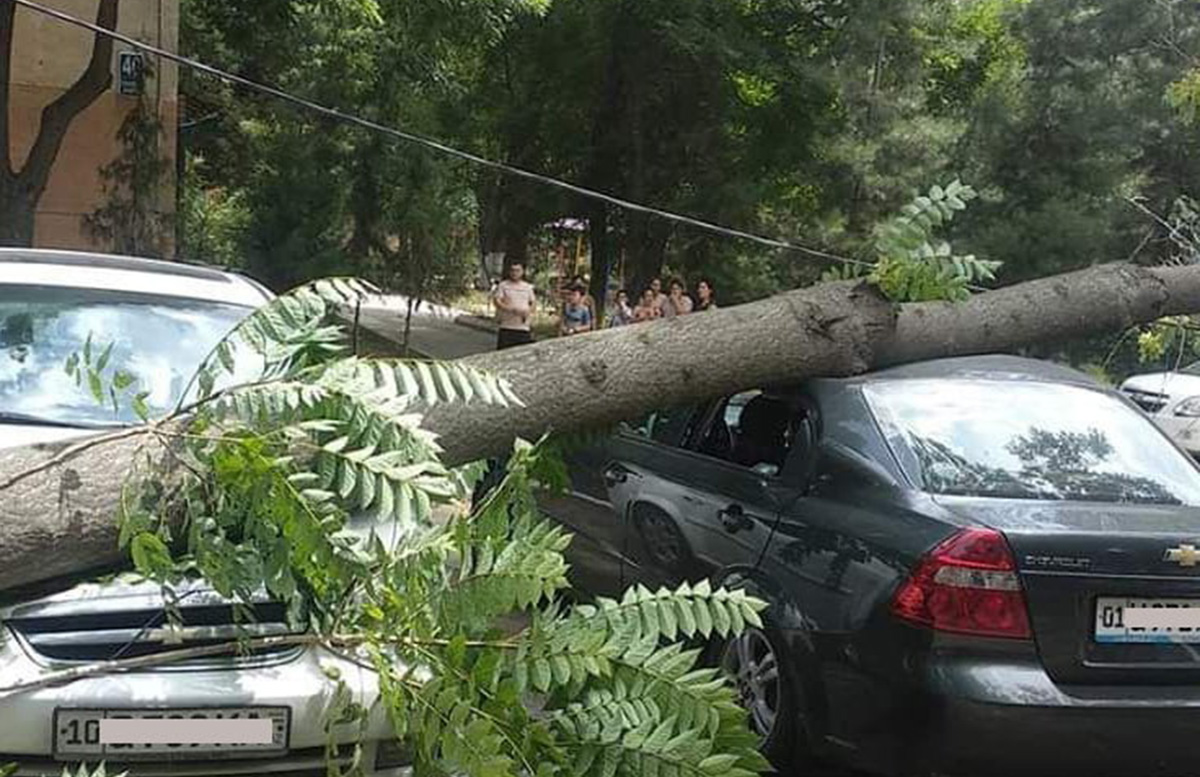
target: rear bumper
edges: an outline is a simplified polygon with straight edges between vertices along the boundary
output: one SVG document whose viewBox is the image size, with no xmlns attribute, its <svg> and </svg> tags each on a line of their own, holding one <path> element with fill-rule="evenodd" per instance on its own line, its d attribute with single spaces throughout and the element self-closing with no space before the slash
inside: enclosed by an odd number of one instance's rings
<svg viewBox="0 0 1200 777">
<path fill-rule="evenodd" d="M 897 771 L 969 777 L 1074 777 L 1193 777 L 1200 773 L 1200 749 L 1196 745 L 1200 724 L 1200 686 L 1057 686 L 1035 660 L 1000 663 L 965 659 L 937 659 L 927 664 L 921 674 L 921 689 L 900 705 L 901 716 L 897 718 Z"/>
</svg>

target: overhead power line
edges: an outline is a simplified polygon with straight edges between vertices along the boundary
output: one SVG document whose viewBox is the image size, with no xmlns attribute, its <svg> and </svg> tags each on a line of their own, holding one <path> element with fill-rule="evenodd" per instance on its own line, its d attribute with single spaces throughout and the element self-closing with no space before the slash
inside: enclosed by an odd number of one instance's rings
<svg viewBox="0 0 1200 777">
<path fill-rule="evenodd" d="M 418 134 L 389 126 L 317 103 L 282 90 L 220 69 L 191 58 L 163 49 L 31 0 L 10 0 L 18 5 L 57 20 L 116 40 L 160 58 L 203 73 L 223 81 L 249 89 L 331 119 L 379 133 L 490 169 L 573 193 L 582 197 L 607 203 L 622 209 L 649 215 L 712 233 L 751 242 L 776 249 L 796 252 L 840 263 L 868 266 L 872 263 L 834 254 L 788 241 L 764 236 L 632 201 L 519 167 L 496 161 Z"/>
</svg>

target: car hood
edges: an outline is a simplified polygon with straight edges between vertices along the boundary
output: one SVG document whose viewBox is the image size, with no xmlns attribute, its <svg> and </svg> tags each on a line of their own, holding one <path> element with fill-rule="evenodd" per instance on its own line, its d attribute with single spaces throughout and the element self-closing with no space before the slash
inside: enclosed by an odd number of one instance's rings
<svg viewBox="0 0 1200 777">
<path fill-rule="evenodd" d="M 97 434 L 97 430 L 93 429 L 14 424 L 0 424 L 0 449 L 62 441 Z"/>
<path fill-rule="evenodd" d="M 1200 395 L 1200 376 L 1177 372 L 1159 372 L 1133 376 L 1121 384 L 1121 390 L 1132 390 L 1156 394 L 1165 394 L 1176 397 Z"/>
</svg>

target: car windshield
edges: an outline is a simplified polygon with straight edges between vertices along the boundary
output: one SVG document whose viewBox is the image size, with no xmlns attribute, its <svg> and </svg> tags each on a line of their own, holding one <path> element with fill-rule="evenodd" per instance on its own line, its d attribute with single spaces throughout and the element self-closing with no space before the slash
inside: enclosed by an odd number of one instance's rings
<svg viewBox="0 0 1200 777">
<path fill-rule="evenodd" d="M 1200 505 L 1200 470 L 1139 413 L 1111 395 L 1084 387 L 1045 383 L 996 382 L 983 380 L 904 380 L 873 384 L 865 389 L 871 408 L 887 432 L 891 446 L 916 483 L 929 493 L 1012 498 Z"/>
<path fill-rule="evenodd" d="M 18 420 L 85 427 L 129 423 L 138 420 L 128 401 L 119 403 L 120 409 L 98 403 L 89 390 L 86 379 L 80 387 L 64 368 L 70 355 L 81 352 L 90 334 L 94 359 L 110 342 L 113 346 L 104 375 L 111 377 L 119 369 L 135 377 L 137 391 L 149 392 L 145 402 L 153 415 L 172 410 L 200 362 L 234 325 L 253 310 L 247 307 L 206 301 L 85 289 L 0 284 L 0 420 Z"/>
</svg>

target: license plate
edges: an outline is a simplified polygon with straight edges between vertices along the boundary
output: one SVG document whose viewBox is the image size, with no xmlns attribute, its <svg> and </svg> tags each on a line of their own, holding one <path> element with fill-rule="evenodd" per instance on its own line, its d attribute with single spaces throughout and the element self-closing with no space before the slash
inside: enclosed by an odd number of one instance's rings
<svg viewBox="0 0 1200 777">
<path fill-rule="evenodd" d="M 1098 597 L 1096 606 L 1094 638 L 1097 643 L 1200 643 L 1200 599 L 1154 599 L 1119 597 Z"/>
<path fill-rule="evenodd" d="M 165 754 L 181 757 L 244 757 L 277 755 L 287 751 L 290 724 L 290 709 L 286 707 L 227 707 L 219 708 L 123 709 L 55 709 L 53 751 L 56 758 L 71 760 L 101 756 L 116 760 L 152 757 L 161 758 Z"/>
</svg>

